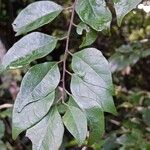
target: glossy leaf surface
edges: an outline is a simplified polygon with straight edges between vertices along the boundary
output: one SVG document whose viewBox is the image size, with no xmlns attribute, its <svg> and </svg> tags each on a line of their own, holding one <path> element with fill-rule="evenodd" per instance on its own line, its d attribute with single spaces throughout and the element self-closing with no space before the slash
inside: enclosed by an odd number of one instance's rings
<svg viewBox="0 0 150 150">
<path fill-rule="evenodd" d="M 51 36 L 42 33 L 36 32 L 34 32 L 28 35 L 27 35 L 21 39 L 10 48 L 4 57 L 2 61 L 2 66 L 6 69 L 13 69 L 17 68 L 22 67 L 29 64 L 31 62 L 35 60 L 43 57 L 47 55 L 56 47 L 57 39 Z"/>
<path fill-rule="evenodd" d="M 59 15 L 62 10 L 62 7 L 59 5 L 51 1 L 38 1 L 40 2 L 35 2 L 29 5 L 19 13 L 19 14 L 13 23 L 13 28 L 17 33 L 17 35 L 23 34 L 38 28 L 50 22 Z"/>
<path fill-rule="evenodd" d="M 39 64 L 33 67 L 27 72 L 22 81 L 20 91 L 18 94 L 15 102 L 18 107 L 17 111 L 19 112 L 23 111 L 22 110 L 27 104 L 41 100 L 56 89 L 60 80 L 60 74 L 59 69 L 56 63 L 52 62 L 45 62 L 47 63 Z"/>
<path fill-rule="evenodd" d="M 98 31 L 100 31 L 104 29 L 109 26 L 111 19 L 111 14 L 107 7 L 106 6 L 105 1 L 99 0 L 77 0 L 76 9 L 76 11 L 79 16 L 81 20 L 90 26 L 94 29 Z"/>
<path fill-rule="evenodd" d="M 64 127 L 61 118 L 60 114 L 58 112 L 57 108 L 53 107 L 50 111 L 40 122 L 33 127 L 29 129 L 28 130 L 26 134 L 27 138 L 28 136 L 32 142 L 32 149 L 35 150 L 58 150 L 62 142 L 64 131 Z"/>
<path fill-rule="evenodd" d="M 63 117 L 63 121 L 65 125 L 69 132 L 73 135 L 80 145 L 83 144 L 84 141 L 86 137 L 87 133 L 87 121 L 85 113 L 82 112 L 79 108 L 72 106 L 68 106 L 68 108 L 64 116 Z"/>
<path fill-rule="evenodd" d="M 113 95 L 114 91 L 112 83 L 112 79 L 110 69 L 107 61 L 104 57 L 101 52 L 94 48 L 88 48 L 74 54 L 73 57 L 72 64 L 72 68 L 75 73 L 72 77 L 71 84 L 71 90 L 76 102 L 81 108 L 86 109 L 96 106 L 100 107 L 103 111 L 109 112 L 115 114 L 116 112 L 112 96 Z"/>
<path fill-rule="evenodd" d="M 16 111 L 18 110 L 18 106 L 17 103 L 15 103 L 13 111 L 13 124 L 12 128 L 13 138 L 16 139 L 19 134 L 23 131 L 29 128 L 39 122 L 48 112 L 53 102 L 55 97 L 55 93 L 53 92 L 49 94 L 49 95 L 42 99 L 36 102 L 33 102 L 25 106 L 25 108 L 20 112 Z"/>
</svg>

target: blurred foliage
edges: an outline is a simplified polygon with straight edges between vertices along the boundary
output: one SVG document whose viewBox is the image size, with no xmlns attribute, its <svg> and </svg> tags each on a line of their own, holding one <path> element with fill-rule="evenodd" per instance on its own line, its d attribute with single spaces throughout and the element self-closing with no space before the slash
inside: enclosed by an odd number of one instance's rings
<svg viewBox="0 0 150 150">
<path fill-rule="evenodd" d="M 117 27 L 115 23 L 112 22 L 110 31 L 99 32 L 97 40 L 94 42 L 93 46 L 101 50 L 106 57 L 109 58 L 111 67 L 113 72 L 113 76 L 116 93 L 114 99 L 118 112 L 118 116 L 113 116 L 107 113 L 106 122 L 106 133 L 97 145 L 92 145 L 95 150 L 105 149 L 103 150 L 113 150 L 117 149 L 122 150 L 150 150 L 150 75 L 150 14 L 146 13 L 142 10 L 135 9 L 126 16 L 122 23 L 121 27 Z M 7 49 L 12 46 L 14 42 L 18 40 L 21 37 L 15 37 L 11 27 L 11 23 L 23 7 L 36 0 L 0 0 L 0 38 Z M 12 140 L 11 133 L 11 108 L 0 109 L 0 150 L 31 150 L 31 142 L 21 134 L 19 138 L 15 141 Z M 13 103 L 19 90 L 20 83 L 25 72 L 26 72 L 27 68 L 21 71 L 17 70 L 11 71 L 0 76 L 0 106 L 7 103 Z M 68 27 L 69 12 L 66 11 L 61 14 L 60 19 L 53 21 L 53 24 L 46 25 L 38 30 L 39 31 L 61 37 L 65 35 Z M 61 59 L 65 44 L 62 42 L 61 46 L 58 44 L 55 52 L 43 59 L 39 60 L 33 63 L 39 63 L 45 60 L 59 60 Z M 64 141 L 61 150 L 79 150 L 84 147 L 78 147 L 72 137 L 68 137 L 68 133 L 66 132 L 67 137 L 64 137 Z M 76 51 L 77 46 L 81 45 L 83 39 L 82 39 L 80 35 L 75 34 L 76 30 L 73 28 L 70 47 L 72 52 Z M 54 1 L 67 7 L 71 5 L 71 0 L 54 0 Z M 80 22 L 78 17 L 76 17 L 75 23 L 79 24 Z M 69 76 L 68 81 L 69 83 Z"/>
</svg>

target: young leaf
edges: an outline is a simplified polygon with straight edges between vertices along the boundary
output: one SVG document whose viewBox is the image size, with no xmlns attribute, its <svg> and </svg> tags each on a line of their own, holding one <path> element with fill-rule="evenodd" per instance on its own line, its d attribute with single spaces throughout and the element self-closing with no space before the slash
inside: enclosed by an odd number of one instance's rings
<svg viewBox="0 0 150 150">
<path fill-rule="evenodd" d="M 40 122 L 31 128 L 27 130 L 26 136 L 32 141 L 33 146 L 33 150 L 58 150 L 62 142 L 64 130 L 63 124 L 60 116 L 56 107 L 55 107 L 50 110 L 50 111 Z"/>
<path fill-rule="evenodd" d="M 86 35 L 83 39 L 83 41 L 81 45 L 80 44 L 80 48 L 85 47 L 92 44 L 93 43 L 94 43 L 97 37 L 97 32 L 94 30 L 90 30 L 90 31 L 86 33 Z"/>
<path fill-rule="evenodd" d="M 69 132 L 73 135 L 80 145 L 83 144 L 84 141 L 86 137 L 87 133 L 87 123 L 86 116 L 80 109 L 73 106 L 68 106 L 68 108 L 64 116 L 63 117 L 63 121 L 65 125 Z"/>
<path fill-rule="evenodd" d="M 71 90 L 76 102 L 81 108 L 85 109 L 90 108 L 96 106 L 100 107 L 103 111 L 109 112 L 115 114 L 116 110 L 114 105 L 112 96 L 114 93 L 111 74 L 109 66 L 107 61 L 100 51 L 94 48 L 88 48 L 74 54 L 73 57 L 72 64 L 72 68 L 75 73 L 72 77 L 71 84 Z"/>
<path fill-rule="evenodd" d="M 88 32 L 90 31 L 90 28 L 84 23 L 82 22 L 78 24 L 76 30 L 76 32 L 80 35 L 84 34 L 83 33 L 83 30 L 87 30 L 85 31 Z"/>
<path fill-rule="evenodd" d="M 44 98 L 49 94 L 55 90 L 60 80 L 60 74 L 59 69 L 57 64 L 53 62 L 45 62 L 47 63 L 39 64 L 33 67 L 27 72 L 22 81 L 21 87 L 16 99 L 15 104 L 18 108 L 17 109 L 18 112 L 21 112 L 25 106 L 31 103 L 42 100 Z"/>
<path fill-rule="evenodd" d="M 104 29 L 110 24 L 111 18 L 111 14 L 110 12 L 106 7 L 105 1 L 99 0 L 78 0 L 76 4 L 76 11 L 79 16 L 81 20 L 90 26 L 94 29 L 98 31 L 100 31 Z"/>
<path fill-rule="evenodd" d="M 40 2 L 35 2 L 31 4 L 21 11 L 20 13 L 13 23 L 13 28 L 17 33 L 17 35 L 23 34 L 38 28 L 50 22 L 59 15 L 63 8 L 59 5 L 51 1 L 38 1 Z"/>
<path fill-rule="evenodd" d="M 126 14 L 132 10 L 132 9 L 136 8 L 136 6 L 142 1 L 140 0 L 113 0 L 114 2 L 114 6 L 116 11 L 117 19 L 118 17 L 118 21 L 119 27 L 121 24 L 122 20 Z"/>
<path fill-rule="evenodd" d="M 47 96 L 39 101 L 30 103 L 24 107 L 24 109 L 20 112 L 18 112 L 18 106 L 16 102 L 14 105 L 12 121 L 12 130 L 13 138 L 16 139 L 19 134 L 23 131 L 29 128 L 39 122 L 48 112 L 54 100 L 55 96 L 55 92 L 52 92 Z"/>
<path fill-rule="evenodd" d="M 12 46 L 9 50 L 4 57 L 2 61 L 2 66 L 6 69 L 13 69 L 24 66 L 35 60 L 39 58 L 41 58 L 47 55 L 48 54 L 56 47 L 57 39 L 53 37 L 42 33 L 36 32 L 34 32 L 24 37 Z"/>
<path fill-rule="evenodd" d="M 86 114 L 87 122 L 88 120 L 89 132 L 88 145 L 92 145 L 96 143 L 99 143 L 100 139 L 104 133 L 105 129 L 104 114 L 101 109 L 100 107 L 90 107 L 92 108 L 88 107 L 90 108 L 84 110 L 84 111 Z M 79 108 L 79 107 L 73 98 L 74 97 L 70 97 L 69 100 L 68 105 L 73 106 Z"/>
</svg>

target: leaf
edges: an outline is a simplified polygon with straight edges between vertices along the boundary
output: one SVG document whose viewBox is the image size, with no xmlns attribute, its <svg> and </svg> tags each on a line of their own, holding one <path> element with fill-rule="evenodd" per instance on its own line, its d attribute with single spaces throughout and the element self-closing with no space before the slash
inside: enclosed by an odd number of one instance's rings
<svg viewBox="0 0 150 150">
<path fill-rule="evenodd" d="M 116 141 L 117 137 L 115 133 L 111 134 L 110 133 L 109 138 L 108 136 L 105 140 L 105 143 L 103 145 L 104 150 L 117 149 L 119 148 L 119 144 L 116 143 Z"/>
<path fill-rule="evenodd" d="M 150 49 L 145 49 L 147 50 L 143 50 L 142 53 L 142 57 L 144 58 L 150 56 Z"/>
<path fill-rule="evenodd" d="M 7 150 L 6 145 L 3 143 L 4 142 L 0 140 L 0 146 L 1 150 Z"/>
<path fill-rule="evenodd" d="M 150 109 L 145 109 L 143 112 L 143 119 L 144 121 L 147 125 L 148 126 L 150 127 L 150 118 L 149 113 L 150 115 Z"/>
<path fill-rule="evenodd" d="M 109 66 L 107 61 L 104 57 L 101 52 L 94 48 L 88 48 L 76 53 L 73 55 L 72 64 L 72 68 L 75 73 L 72 77 L 71 82 L 71 90 L 77 104 L 83 109 L 87 109 L 93 107 L 99 107 L 104 111 L 109 112 L 115 114 L 116 110 L 113 101 L 112 94 L 114 94 L 114 90 L 113 87 L 111 74 Z"/>
<path fill-rule="evenodd" d="M 136 6 L 142 1 L 140 0 L 113 0 L 114 2 L 114 6 L 116 11 L 117 19 L 118 17 L 118 22 L 119 26 L 120 26 L 123 19 L 127 13 L 128 13 L 135 8 L 136 8 Z"/>
<path fill-rule="evenodd" d="M 36 32 L 34 32 L 24 37 L 12 46 L 9 50 L 4 57 L 2 61 L 2 65 L 3 65 L 5 69 L 13 69 L 21 67 L 27 65 L 31 62 L 35 60 L 43 57 L 47 55 L 56 47 L 57 39 L 51 36 L 42 33 Z"/>
<path fill-rule="evenodd" d="M 110 57 L 109 60 L 111 68 L 112 73 L 113 72 L 120 71 L 124 69 L 128 66 L 133 65 L 140 59 L 141 52 L 138 50 L 134 51 L 133 51 L 129 53 L 123 53 L 117 52 Z"/>
<path fill-rule="evenodd" d="M 16 99 L 15 104 L 17 107 L 17 111 L 20 112 L 22 111 L 24 107 L 30 103 L 32 103 L 41 100 L 55 90 L 59 83 L 60 79 L 60 74 L 59 69 L 57 64 L 53 62 L 47 62 L 45 63 L 36 65 L 29 70 L 24 77 L 22 81 L 21 87 Z"/>
<path fill-rule="evenodd" d="M 89 128 L 89 132 L 88 145 L 92 145 L 96 143 L 99 144 L 100 140 L 100 139 L 104 133 L 105 129 L 104 115 L 100 108 L 98 107 L 92 107 L 88 109 L 86 109 L 84 110 L 86 114 L 86 117 L 88 121 Z M 74 97 L 70 97 L 69 100 L 68 105 L 73 106 L 79 108 L 79 107 L 73 98 Z"/>
<path fill-rule="evenodd" d="M 111 14 L 107 7 L 106 6 L 105 1 L 99 0 L 78 0 L 76 4 L 76 11 L 79 16 L 81 20 L 90 26 L 94 29 L 98 31 L 100 31 L 104 29 L 108 26 L 109 26 L 111 19 Z"/>
<path fill-rule="evenodd" d="M 0 118 L 4 119 L 5 118 L 7 117 L 10 118 L 12 117 L 12 108 L 8 108 L 5 110 L 0 112 Z"/>
<path fill-rule="evenodd" d="M 119 53 L 125 54 L 129 53 L 133 51 L 133 49 L 131 45 L 127 44 L 128 45 L 123 45 L 116 49 L 116 52 L 121 52 Z"/>
<path fill-rule="evenodd" d="M 89 33 L 90 29 L 85 23 L 81 22 L 77 25 L 76 32 L 80 35 L 84 34 L 83 33 L 83 30 L 86 30 L 87 33 L 88 31 Z"/>
<path fill-rule="evenodd" d="M 90 31 L 86 33 L 86 35 L 83 39 L 83 41 L 81 45 L 80 44 L 80 48 L 85 47 L 94 43 L 97 37 L 97 32 L 93 30 L 90 30 Z"/>
<path fill-rule="evenodd" d="M 74 136 L 77 141 L 78 141 L 79 145 L 83 144 L 83 143 L 85 140 L 87 133 L 87 123 L 86 116 L 80 109 L 73 106 L 68 106 L 68 108 L 64 116 L 63 117 L 63 121 L 66 127 L 70 133 Z"/>
<path fill-rule="evenodd" d="M 5 128 L 3 121 L 0 120 L 0 139 L 4 136 Z"/>
<path fill-rule="evenodd" d="M 35 2 L 29 5 L 24 9 L 22 10 L 13 23 L 13 28 L 17 33 L 17 35 L 23 34 L 38 28 L 44 25 L 49 23 L 57 17 L 63 9 L 61 6 L 51 1 L 38 1 L 40 2 Z"/>
<path fill-rule="evenodd" d="M 86 111 L 87 119 L 88 117 L 89 127 L 89 137 L 88 144 L 91 145 L 92 145 L 99 142 L 105 131 L 105 125 L 104 114 L 99 107 L 94 107 L 84 110 Z"/>
<path fill-rule="evenodd" d="M 33 127 L 27 130 L 26 136 L 32 141 L 33 146 L 33 150 L 58 150 L 62 142 L 64 130 L 63 124 L 60 116 L 56 107 L 53 107 L 47 116 L 45 117 L 37 124 Z"/>
<path fill-rule="evenodd" d="M 36 102 L 33 102 L 25 106 L 25 108 L 20 112 L 16 111 L 18 110 L 18 105 L 15 103 L 13 111 L 13 125 L 12 127 L 13 139 L 16 139 L 19 134 L 23 131 L 31 127 L 40 121 L 48 112 L 53 102 L 55 97 L 55 93 L 53 92 L 49 94 L 49 95 L 42 99 Z"/>
</svg>

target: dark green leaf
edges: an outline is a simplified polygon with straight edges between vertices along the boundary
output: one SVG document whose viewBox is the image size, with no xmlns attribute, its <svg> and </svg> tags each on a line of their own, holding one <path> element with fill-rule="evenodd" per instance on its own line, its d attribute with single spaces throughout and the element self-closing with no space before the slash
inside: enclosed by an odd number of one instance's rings
<svg viewBox="0 0 150 150">
<path fill-rule="evenodd" d="M 89 127 L 89 138 L 88 143 L 89 145 L 93 145 L 94 143 L 98 143 L 101 139 L 105 131 L 105 125 L 104 114 L 99 107 L 92 107 L 94 108 L 90 108 L 85 110 L 86 111 L 87 119 L 88 117 Z"/>
<path fill-rule="evenodd" d="M 115 135 L 117 134 L 111 134 L 113 135 L 109 135 L 108 139 L 107 137 L 103 146 L 104 150 L 107 150 L 118 149 L 119 145 L 119 144 L 116 143 L 117 136 Z"/>
<path fill-rule="evenodd" d="M 116 110 L 114 105 L 112 96 L 114 93 L 111 74 L 109 66 L 107 61 L 104 57 L 101 52 L 94 48 L 88 48 L 74 54 L 73 57 L 72 64 L 72 68 L 75 73 L 72 77 L 71 84 L 71 90 L 77 104 L 83 109 L 88 109 L 92 107 L 99 107 L 104 111 L 116 114 Z"/>
<path fill-rule="evenodd" d="M 33 127 L 27 130 L 26 136 L 29 137 L 32 142 L 33 146 L 33 150 L 58 150 L 62 142 L 64 130 L 63 124 L 61 118 L 61 117 L 58 112 L 57 108 L 53 107 L 50 112 L 37 124 Z"/>
<path fill-rule="evenodd" d="M 78 0 L 76 6 L 76 11 L 79 16 L 81 20 L 90 26 L 94 29 L 98 31 L 100 31 L 104 29 L 109 26 L 111 19 L 111 14 L 109 10 L 107 8 L 104 0 Z"/>
<path fill-rule="evenodd" d="M 90 31 L 86 33 L 86 35 L 83 39 L 83 41 L 81 45 L 80 44 L 80 48 L 85 47 L 94 43 L 97 37 L 97 32 L 93 30 L 90 30 Z"/>
<path fill-rule="evenodd" d="M 150 109 L 145 109 L 143 113 L 143 119 L 146 124 L 150 127 Z"/>
<path fill-rule="evenodd" d="M 39 58 L 41 58 L 47 55 L 48 54 L 56 47 L 57 39 L 51 36 L 37 32 L 34 32 L 24 37 L 12 46 L 9 50 L 4 57 L 2 61 L 2 64 L 5 69 L 13 69 L 21 67 L 27 65 L 31 62 Z"/>
<path fill-rule="evenodd" d="M 130 12 L 132 9 L 136 8 L 136 6 L 142 1 L 140 0 L 113 0 L 114 2 L 114 6 L 116 11 L 117 19 L 118 17 L 118 21 L 119 27 L 121 24 L 122 20 L 126 14 Z"/>
<path fill-rule="evenodd" d="M 3 121 L 0 120 L 0 139 L 4 136 L 5 128 Z"/>
<path fill-rule="evenodd" d="M 51 1 L 38 1 L 40 2 L 35 2 L 31 4 L 21 11 L 20 13 L 13 23 L 14 32 L 15 30 L 17 33 L 17 35 L 23 34 L 38 28 L 50 22 L 59 15 L 62 10 L 62 7 L 59 5 Z"/>
<path fill-rule="evenodd" d="M 92 107 L 88 109 L 83 110 L 85 111 L 88 122 L 89 128 L 89 134 L 88 145 L 92 145 L 96 143 L 99 144 L 100 141 L 103 134 L 105 130 L 104 114 L 99 107 Z M 68 103 L 68 105 L 73 106 L 79 108 L 79 107 L 75 101 L 71 96 Z"/>
<path fill-rule="evenodd" d="M 83 144 L 84 141 L 86 137 L 87 133 L 87 123 L 86 116 L 80 109 L 73 106 L 68 106 L 68 108 L 64 116 L 63 117 L 63 121 L 65 125 L 69 132 L 73 135 L 80 145 Z"/>
</svg>

